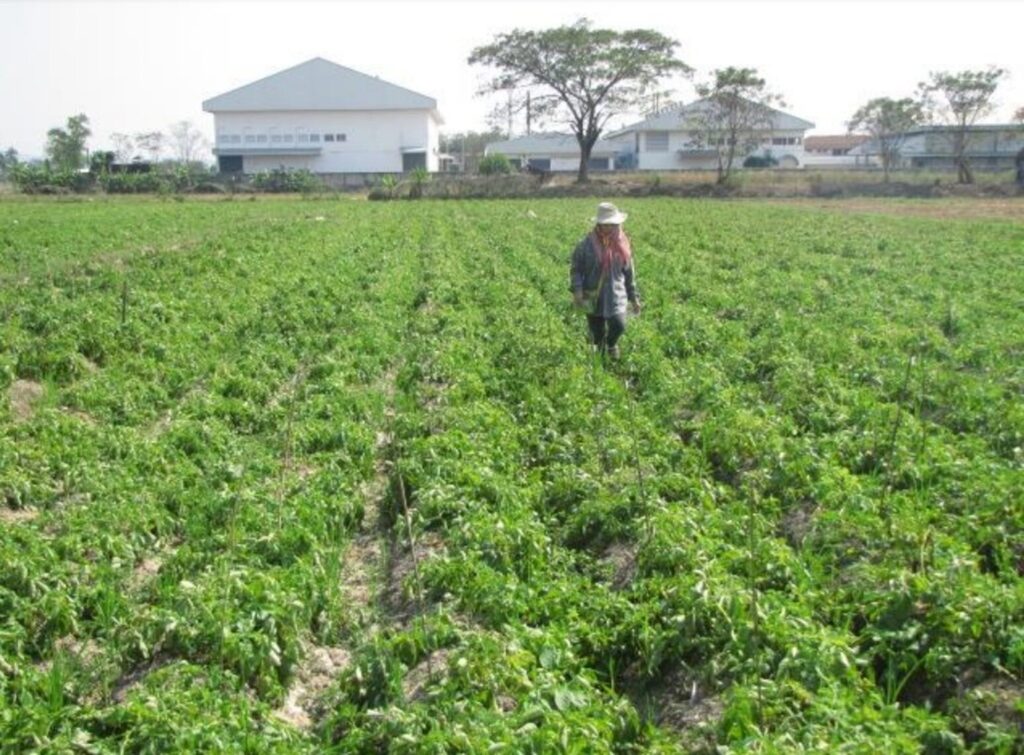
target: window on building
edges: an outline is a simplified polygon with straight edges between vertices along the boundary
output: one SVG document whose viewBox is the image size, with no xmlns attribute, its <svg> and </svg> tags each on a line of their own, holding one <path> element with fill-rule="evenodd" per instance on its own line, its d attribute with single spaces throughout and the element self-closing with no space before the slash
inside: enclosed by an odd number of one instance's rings
<svg viewBox="0 0 1024 755">
<path fill-rule="evenodd" d="M 299 134 L 298 137 L 298 142 L 301 143 L 308 143 L 310 140 L 310 136 L 307 134 Z"/>
<path fill-rule="evenodd" d="M 312 143 L 319 143 L 320 141 L 320 135 L 318 134 L 313 133 L 309 134 L 309 142 Z"/>
<path fill-rule="evenodd" d="M 652 131 L 646 133 L 646 148 L 648 152 L 667 152 L 669 148 L 669 135 L 667 131 Z"/>
<path fill-rule="evenodd" d="M 347 140 L 346 135 L 347 134 L 341 133 L 335 135 L 336 137 L 336 141 L 340 142 L 344 142 Z"/>
<path fill-rule="evenodd" d="M 258 134 L 256 137 L 256 142 L 259 143 L 267 143 L 267 135 L 265 134 Z"/>
<path fill-rule="evenodd" d="M 270 139 L 272 143 L 281 143 L 282 139 L 281 135 L 277 134 L 273 134 Z"/>
<path fill-rule="evenodd" d="M 779 146 L 792 146 L 797 144 L 798 140 L 794 137 L 774 137 L 771 144 Z"/>
<path fill-rule="evenodd" d="M 292 134 L 286 134 L 282 136 L 285 143 L 291 143 L 295 140 Z"/>
<path fill-rule="evenodd" d="M 326 133 L 328 134 L 324 134 L 324 141 L 327 142 L 334 142 L 335 140 L 335 135 L 332 133 Z"/>
<path fill-rule="evenodd" d="M 254 135 L 250 134 L 246 134 L 245 137 L 245 143 L 255 143 L 256 140 Z"/>
<path fill-rule="evenodd" d="M 609 159 L 605 157 L 600 157 L 598 158 L 590 158 L 588 161 L 588 170 L 609 170 Z"/>
<path fill-rule="evenodd" d="M 237 144 L 241 143 L 242 139 L 240 135 L 235 134 L 230 136 L 230 142 L 233 143 Z"/>
</svg>

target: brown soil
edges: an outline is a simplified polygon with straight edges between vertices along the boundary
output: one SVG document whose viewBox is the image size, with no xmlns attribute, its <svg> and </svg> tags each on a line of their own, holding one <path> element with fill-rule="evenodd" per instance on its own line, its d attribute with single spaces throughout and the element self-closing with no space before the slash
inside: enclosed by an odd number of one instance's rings
<svg viewBox="0 0 1024 755">
<path fill-rule="evenodd" d="M 414 702 L 424 698 L 427 690 L 432 681 L 446 677 L 448 670 L 448 659 L 451 652 L 447 649 L 439 649 L 434 651 L 426 658 L 408 671 L 403 680 L 402 686 L 405 699 L 409 702 Z"/>
<path fill-rule="evenodd" d="M 722 715 L 725 705 L 719 696 L 706 694 L 697 681 L 691 678 L 683 668 L 671 672 L 659 679 L 646 682 L 639 681 L 637 670 L 628 670 L 624 675 L 622 687 L 641 713 L 646 716 L 657 725 L 677 734 L 686 751 L 713 751 L 715 742 L 714 729 Z"/>
<path fill-rule="evenodd" d="M 44 394 L 44 387 L 39 383 L 28 380 L 15 380 L 8 389 L 8 397 L 13 418 L 15 422 L 25 422 L 32 418 L 33 406 Z"/>
<path fill-rule="evenodd" d="M 128 582 L 130 589 L 134 590 L 138 590 L 152 580 L 158 573 L 163 562 L 162 558 L 158 556 L 143 559 L 135 568 Z"/>
<path fill-rule="evenodd" d="M 446 546 L 442 538 L 435 533 L 426 533 L 417 539 L 413 550 L 409 549 L 408 543 L 396 544 L 391 552 L 387 570 L 386 581 L 381 597 L 382 606 L 396 623 L 403 624 L 415 616 L 420 611 L 416 573 L 417 565 L 421 565 L 445 550 Z"/>
<path fill-rule="evenodd" d="M 312 646 L 306 649 L 303 661 L 298 668 L 285 700 L 281 707 L 274 711 L 274 716 L 301 729 L 309 729 L 317 715 L 320 698 L 342 671 L 350 665 L 352 655 L 342 647 Z"/>
<path fill-rule="evenodd" d="M 623 590 L 631 584 L 636 574 L 636 555 L 637 549 L 635 544 L 619 543 L 614 543 L 606 550 L 601 559 L 602 563 L 609 565 L 612 569 L 612 576 L 611 585 L 614 590 Z"/>
<path fill-rule="evenodd" d="M 32 521 L 38 517 L 39 511 L 31 508 L 21 509 L 0 508 L 0 522 L 7 524 L 15 524 Z"/>
<path fill-rule="evenodd" d="M 801 546 L 813 527 L 817 506 L 814 502 L 808 500 L 792 506 L 783 516 L 779 524 L 780 533 L 792 547 L 797 548 Z"/>
<path fill-rule="evenodd" d="M 55 650 L 59 652 L 63 652 L 74 656 L 81 661 L 86 662 L 90 661 L 96 658 L 101 652 L 100 648 L 96 641 L 90 638 L 83 640 L 70 635 L 60 638 L 55 643 Z"/>
<path fill-rule="evenodd" d="M 97 424 L 96 420 L 93 416 L 86 412 L 81 410 L 73 409 L 66 407 L 62 407 L 62 411 L 69 416 L 74 418 L 84 424 L 92 427 Z"/>
<path fill-rule="evenodd" d="M 163 654 L 159 654 L 149 662 L 134 669 L 121 677 L 114 687 L 110 698 L 116 703 L 123 703 L 130 692 L 142 683 L 147 675 L 167 665 L 173 661 L 172 657 Z"/>
<path fill-rule="evenodd" d="M 899 216 L 965 220 L 1000 219 L 1024 222 L 1024 197 L 978 198 L 974 197 L 930 199 L 923 200 L 861 197 L 828 200 L 816 199 L 806 199 L 766 200 L 775 205 L 853 214 L 879 214 Z"/>
</svg>

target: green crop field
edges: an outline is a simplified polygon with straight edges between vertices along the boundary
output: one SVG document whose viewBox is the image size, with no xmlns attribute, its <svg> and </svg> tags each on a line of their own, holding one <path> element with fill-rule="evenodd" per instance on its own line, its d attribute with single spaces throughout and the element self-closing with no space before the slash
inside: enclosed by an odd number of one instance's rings
<svg viewBox="0 0 1024 755">
<path fill-rule="evenodd" d="M 657 199 L 624 201 L 645 311 L 630 322 L 620 363 L 602 365 L 585 344 L 582 316 L 570 308 L 566 262 L 594 212 L 593 200 L 381 203 L 288 199 L 261 201 L 0 201 L 0 752 L 459 752 L 472 753 L 731 752 L 1021 752 L 1024 735 L 1024 222 L 908 217 L 746 203 Z"/>
</svg>

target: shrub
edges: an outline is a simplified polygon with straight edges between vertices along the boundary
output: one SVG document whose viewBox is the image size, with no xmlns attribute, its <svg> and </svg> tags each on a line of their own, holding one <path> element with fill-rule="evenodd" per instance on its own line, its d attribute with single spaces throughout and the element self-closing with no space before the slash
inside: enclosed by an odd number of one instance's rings
<svg viewBox="0 0 1024 755">
<path fill-rule="evenodd" d="M 111 173 L 100 176 L 98 180 L 103 191 L 109 194 L 165 193 L 172 188 L 171 182 L 165 177 L 152 172 L 144 173 Z"/>
<path fill-rule="evenodd" d="M 410 188 L 408 198 L 413 199 L 417 199 L 423 197 L 424 187 L 430 180 L 430 174 L 424 167 L 418 167 L 410 175 Z"/>
<path fill-rule="evenodd" d="M 322 182 L 308 170 L 291 170 L 283 168 L 278 168 L 271 171 L 264 171 L 255 175 L 252 180 L 253 187 L 260 191 L 272 193 L 306 193 L 322 188 Z"/>
<path fill-rule="evenodd" d="M 511 164 L 506 156 L 502 154 L 494 154 L 483 157 L 480 161 L 478 169 L 479 173 L 483 175 L 511 174 L 512 170 Z"/>
<path fill-rule="evenodd" d="M 372 201 L 378 201 L 395 199 L 398 183 L 395 177 L 390 175 L 385 175 L 380 179 L 379 184 L 371 189 L 368 195 L 368 199 Z"/>
<path fill-rule="evenodd" d="M 28 194 L 49 194 L 87 191 L 92 185 L 93 179 L 89 174 L 68 170 L 53 171 L 47 164 L 33 165 L 19 164 L 11 170 L 11 180 L 19 191 Z"/>
</svg>

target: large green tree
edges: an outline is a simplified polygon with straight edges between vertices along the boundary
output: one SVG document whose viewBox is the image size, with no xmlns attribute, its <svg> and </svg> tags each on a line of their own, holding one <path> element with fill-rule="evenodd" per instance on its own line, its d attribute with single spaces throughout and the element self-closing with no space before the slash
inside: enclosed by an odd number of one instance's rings
<svg viewBox="0 0 1024 755">
<path fill-rule="evenodd" d="M 760 144 L 761 136 L 770 130 L 775 112 L 773 105 L 781 103 L 781 96 L 768 91 L 765 80 L 759 76 L 756 69 L 729 67 L 713 71 L 709 80 L 696 86 L 697 92 L 701 99 L 690 108 L 687 120 L 693 145 L 715 151 L 717 158 L 717 183 L 724 183 L 731 173 L 737 155 L 744 155 Z"/>
<path fill-rule="evenodd" d="M 954 163 L 957 167 L 959 183 L 971 184 L 975 181 L 968 154 L 971 140 L 971 127 L 981 118 L 989 114 L 994 107 L 994 93 L 1007 73 L 1005 69 L 993 67 L 983 71 L 967 70 L 956 72 L 930 72 L 928 80 L 920 83 L 918 89 L 923 104 L 933 120 L 946 126 Z"/>
<path fill-rule="evenodd" d="M 48 139 L 46 150 L 48 158 L 58 170 L 77 170 L 85 164 L 86 142 L 91 133 L 88 127 L 89 119 L 84 113 L 67 118 L 66 128 L 51 128 L 47 134 Z"/>
<path fill-rule="evenodd" d="M 888 183 L 891 167 L 897 162 L 908 131 L 922 123 L 925 117 L 923 106 L 920 102 L 910 98 L 896 99 L 882 97 L 872 99 L 855 112 L 848 123 L 848 131 L 869 134 L 878 146 L 884 174 L 884 181 Z"/>
<path fill-rule="evenodd" d="M 579 182 L 586 182 L 591 151 L 612 116 L 634 108 L 659 79 L 674 73 L 689 72 L 689 68 L 675 57 L 677 42 L 653 30 L 636 29 L 623 31 L 593 28 L 585 18 L 572 25 L 539 31 L 516 30 L 497 35 L 491 43 L 473 49 L 468 63 L 490 66 L 499 72 L 489 84 L 491 91 L 507 91 L 510 86 L 526 88 L 540 96 L 550 96 L 558 102 L 555 119 L 566 123 L 576 138 L 580 148 Z"/>
</svg>

